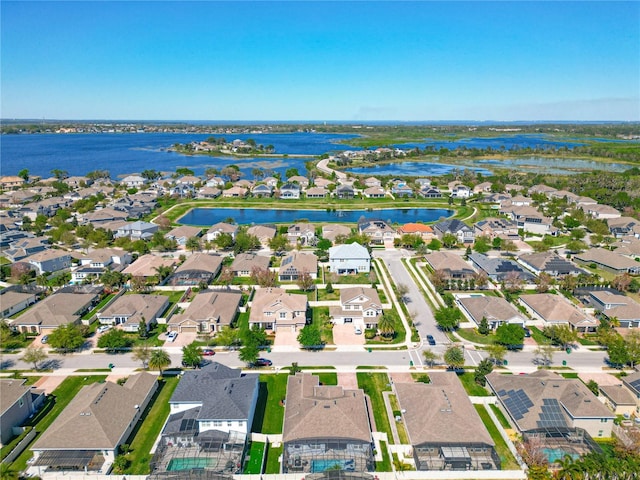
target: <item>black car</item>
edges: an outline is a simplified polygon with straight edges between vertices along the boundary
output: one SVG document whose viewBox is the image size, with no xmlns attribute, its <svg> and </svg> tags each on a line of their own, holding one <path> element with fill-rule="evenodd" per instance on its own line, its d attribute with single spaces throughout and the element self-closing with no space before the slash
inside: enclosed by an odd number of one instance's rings
<svg viewBox="0 0 640 480">
<path fill-rule="evenodd" d="M 427 335 L 426 338 L 429 345 L 434 346 L 436 345 L 436 341 L 434 337 L 431 335 Z"/>
<path fill-rule="evenodd" d="M 262 358 L 258 358 L 253 364 L 253 365 L 258 367 L 267 366 L 272 366 L 272 361 L 268 359 Z"/>
</svg>

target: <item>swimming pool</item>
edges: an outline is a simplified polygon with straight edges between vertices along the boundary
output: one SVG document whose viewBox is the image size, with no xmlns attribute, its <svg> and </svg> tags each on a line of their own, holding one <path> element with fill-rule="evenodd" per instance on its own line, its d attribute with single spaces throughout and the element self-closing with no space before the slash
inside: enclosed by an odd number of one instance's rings
<svg viewBox="0 0 640 480">
<path fill-rule="evenodd" d="M 326 459 L 319 460 L 311 460 L 311 473 L 318 473 L 323 472 L 327 470 L 345 470 L 353 471 L 354 461 L 352 460 Z"/>
<path fill-rule="evenodd" d="M 209 458 L 187 457 L 183 458 L 175 458 L 169 461 L 167 467 L 167 471 L 175 471 L 195 469 L 202 469 L 215 466 L 216 462 L 215 459 Z"/>
<path fill-rule="evenodd" d="M 575 460 L 581 456 L 577 453 L 566 451 L 561 448 L 543 448 L 542 451 L 545 456 L 550 464 L 553 464 L 555 461 L 563 459 L 565 456 L 569 456 Z"/>
</svg>

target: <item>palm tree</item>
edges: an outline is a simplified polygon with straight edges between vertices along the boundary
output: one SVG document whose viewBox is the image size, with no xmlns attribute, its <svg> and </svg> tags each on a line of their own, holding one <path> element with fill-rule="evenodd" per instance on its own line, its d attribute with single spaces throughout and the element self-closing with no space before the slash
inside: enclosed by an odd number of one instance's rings
<svg viewBox="0 0 640 480">
<path fill-rule="evenodd" d="M 389 315 L 382 315 L 378 322 L 378 329 L 383 337 L 392 337 L 395 333 L 394 323 L 392 319 L 391 319 Z"/>
<path fill-rule="evenodd" d="M 155 349 L 151 354 L 148 362 L 149 368 L 154 369 L 158 369 L 160 377 L 162 376 L 162 372 L 164 368 L 170 366 L 171 362 L 170 356 L 165 350 L 161 349 Z"/>
</svg>

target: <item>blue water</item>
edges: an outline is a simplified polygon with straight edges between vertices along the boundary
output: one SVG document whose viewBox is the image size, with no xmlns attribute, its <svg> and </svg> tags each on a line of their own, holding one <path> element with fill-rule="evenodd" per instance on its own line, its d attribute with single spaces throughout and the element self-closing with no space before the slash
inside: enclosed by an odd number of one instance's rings
<svg viewBox="0 0 640 480">
<path fill-rule="evenodd" d="M 175 458 L 169 461 L 167 467 L 167 471 L 175 471 L 195 469 L 200 469 L 215 466 L 217 462 L 212 458 L 184 457 L 186 458 Z"/>
<path fill-rule="evenodd" d="M 292 223 L 298 220 L 305 219 L 311 222 L 331 222 L 356 223 L 363 217 L 369 219 L 380 219 L 392 223 L 404 223 L 420 221 L 425 223 L 437 221 L 442 217 L 448 217 L 453 214 L 453 210 L 443 209 L 413 208 L 403 209 L 385 209 L 368 211 L 363 209 L 331 212 L 324 210 L 301 210 L 297 209 L 277 210 L 271 210 L 251 208 L 244 209 L 206 208 L 195 208 L 179 219 L 179 223 L 198 226 L 209 226 L 231 217 L 237 224 L 255 224 Z"/>
<path fill-rule="evenodd" d="M 575 460 L 581 456 L 579 454 L 572 452 L 568 452 L 560 448 L 543 448 L 542 452 L 548 460 L 549 464 L 553 464 L 555 461 L 563 459 L 565 456 L 569 456 Z"/>
<path fill-rule="evenodd" d="M 583 171 L 592 171 L 596 170 L 621 172 L 633 167 L 632 165 L 624 164 L 599 162 L 587 159 L 563 158 L 553 158 L 532 156 L 528 157 L 511 159 L 485 159 L 471 160 L 472 164 L 486 166 L 498 166 L 502 168 L 514 168 L 523 171 L 535 173 L 542 173 L 562 175 L 574 174 Z"/>
<path fill-rule="evenodd" d="M 348 461 L 344 460 L 334 459 L 322 459 L 318 460 L 311 460 L 311 473 L 318 473 L 323 472 L 329 469 L 335 469 L 337 465 L 342 470 L 347 470 Z"/>
<path fill-rule="evenodd" d="M 427 146 L 431 146 L 436 149 L 445 148 L 452 150 L 457 149 L 461 147 L 485 149 L 489 147 L 496 150 L 503 148 L 507 150 L 511 150 L 515 147 L 545 148 L 554 147 L 567 147 L 570 149 L 576 146 L 585 145 L 579 141 L 567 140 L 557 140 L 544 134 L 518 134 L 487 138 L 474 138 L 476 137 L 463 138 L 450 141 L 442 141 L 426 139 L 422 142 L 413 142 L 394 145 L 400 148 L 411 148 L 418 147 L 423 149 Z"/>
<path fill-rule="evenodd" d="M 406 162 L 385 164 L 366 167 L 347 168 L 343 170 L 356 174 L 371 175 L 414 176 L 441 176 L 451 173 L 454 169 L 461 170 L 465 169 L 488 176 L 492 176 L 492 172 L 484 168 L 426 162 L 414 162 L 408 161 Z"/>
<path fill-rule="evenodd" d="M 3 135 L 0 140 L 1 175 L 14 175 L 25 167 L 32 175 L 49 176 L 52 169 L 66 170 L 70 175 L 83 175 L 90 171 L 101 169 L 109 170 L 112 178 L 148 169 L 172 172 L 179 167 L 187 167 L 202 175 L 207 167 L 221 168 L 230 164 L 237 164 L 246 176 L 250 178 L 250 172 L 257 162 L 260 168 L 272 168 L 282 174 L 288 167 L 296 167 L 302 175 L 306 170 L 304 163 L 309 159 L 291 158 L 239 158 L 235 157 L 215 158 L 201 155 L 188 156 L 166 151 L 173 144 L 204 140 L 213 135 L 205 134 L 157 133 L 104 133 L 100 134 L 57 134 Z M 242 134 L 214 135 L 228 140 L 253 138 L 258 144 L 273 145 L 277 154 L 287 155 L 296 154 L 318 155 L 333 151 L 355 148 L 337 144 L 338 140 L 356 137 L 352 135 L 302 133 L 285 134 Z"/>
</svg>

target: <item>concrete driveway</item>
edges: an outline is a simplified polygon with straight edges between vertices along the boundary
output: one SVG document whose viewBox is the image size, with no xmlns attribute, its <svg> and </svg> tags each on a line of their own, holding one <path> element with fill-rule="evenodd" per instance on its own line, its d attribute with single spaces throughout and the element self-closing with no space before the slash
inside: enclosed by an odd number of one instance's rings
<svg viewBox="0 0 640 480">
<path fill-rule="evenodd" d="M 164 347 L 182 347 L 187 345 L 191 343 L 196 340 L 197 333 L 179 333 L 175 340 L 171 342 L 166 341 L 166 333 L 158 335 L 160 340 L 165 340 Z"/>
<path fill-rule="evenodd" d="M 274 349 L 282 351 L 286 351 L 297 350 L 301 347 L 297 339 L 299 332 L 294 332 L 287 328 L 276 331 L 274 342 Z"/>
<path fill-rule="evenodd" d="M 333 325 L 333 340 L 335 345 L 364 345 L 365 343 L 364 331 L 360 335 L 355 334 L 354 328 L 354 324 L 342 324 L 338 325 Z"/>
</svg>

